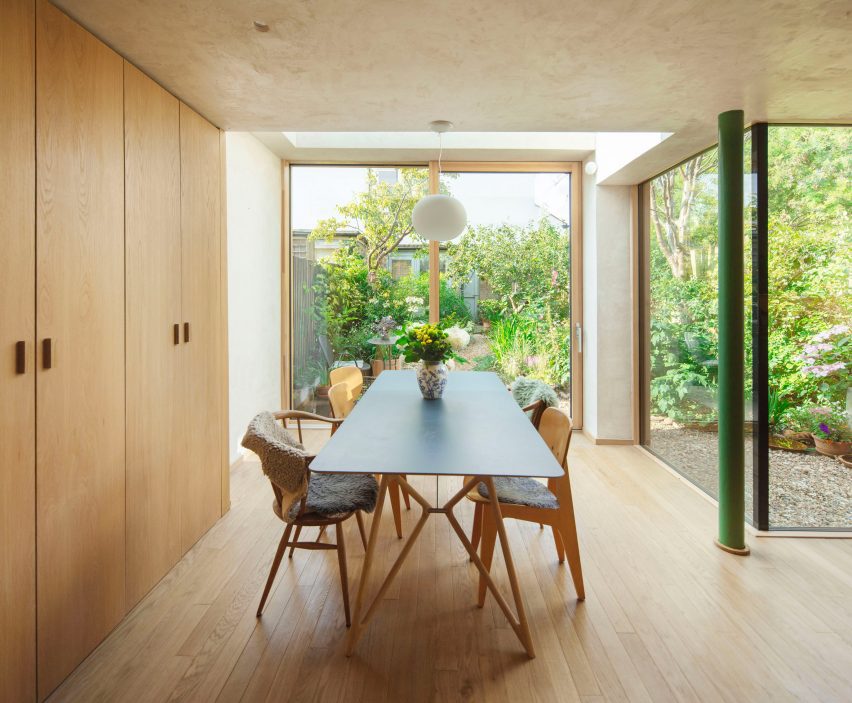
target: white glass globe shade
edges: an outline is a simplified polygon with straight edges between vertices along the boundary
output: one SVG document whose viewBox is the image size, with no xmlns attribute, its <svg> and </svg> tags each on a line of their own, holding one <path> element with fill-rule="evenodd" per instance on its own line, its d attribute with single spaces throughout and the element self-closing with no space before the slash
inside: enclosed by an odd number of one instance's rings
<svg viewBox="0 0 852 703">
<path fill-rule="evenodd" d="M 467 223 L 467 217 L 465 209 L 460 201 L 447 195 L 441 194 L 424 196 L 414 207 L 412 213 L 412 223 L 418 235 L 427 240 L 444 241 L 450 240 L 461 234 Z"/>
</svg>

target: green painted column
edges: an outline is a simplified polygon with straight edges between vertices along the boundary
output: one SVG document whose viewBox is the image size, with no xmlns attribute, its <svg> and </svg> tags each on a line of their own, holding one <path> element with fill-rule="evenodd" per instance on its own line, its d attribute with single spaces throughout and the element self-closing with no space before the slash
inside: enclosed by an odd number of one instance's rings
<svg viewBox="0 0 852 703">
<path fill-rule="evenodd" d="M 724 550 L 738 554 L 747 554 L 744 531 L 744 333 L 743 168 L 743 150 L 744 116 L 741 110 L 722 112 L 718 118 L 718 225 L 719 229 L 718 268 L 719 376 L 718 380 L 719 520 L 717 545 Z"/>
</svg>

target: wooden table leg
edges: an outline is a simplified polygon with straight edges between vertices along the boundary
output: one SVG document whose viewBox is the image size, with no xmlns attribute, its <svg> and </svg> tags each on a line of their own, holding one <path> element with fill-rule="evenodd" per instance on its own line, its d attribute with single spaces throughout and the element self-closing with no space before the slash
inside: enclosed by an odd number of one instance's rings
<svg viewBox="0 0 852 703">
<path fill-rule="evenodd" d="M 437 510 L 411 486 L 403 476 L 383 475 L 375 514 L 373 518 L 356 600 L 353 620 L 346 651 L 347 656 L 351 656 L 363 629 L 368 623 L 412 548 L 431 512 L 444 512 L 463 545 L 482 575 L 488 587 L 530 658 L 535 658 L 535 653 L 502 517 L 491 477 L 476 477 L 466 482 L 462 489 L 441 508 Z M 452 511 L 453 507 L 480 481 L 486 483 L 491 499 L 489 504 L 496 524 L 514 598 L 517 616 L 513 612 L 471 543 Z M 391 483 L 395 483 L 424 508 L 422 514 L 363 617 L 361 614 L 377 541 L 382 508 Z"/>
<path fill-rule="evenodd" d="M 346 652 L 347 656 L 351 656 L 362 631 L 374 614 L 383 597 L 405 560 L 428 519 L 432 506 L 416 491 L 411 487 L 403 477 L 384 474 L 382 478 L 378 503 L 372 525 L 355 606 L 355 611 Z M 423 512 L 386 577 L 382 583 L 365 614 L 361 618 L 361 613 L 370 570 L 377 540 L 378 530 L 384 498 L 392 484 L 409 493 L 423 508 Z"/>
<path fill-rule="evenodd" d="M 475 477 L 467 481 L 460 491 L 441 508 L 481 574 L 485 582 L 530 658 L 534 658 L 535 654 L 522 599 L 507 538 L 492 479 L 491 477 Z M 453 508 L 478 482 L 485 482 L 489 492 L 492 515 L 497 524 L 497 530 L 507 569 L 517 612 L 517 617 L 512 611 L 490 574 L 453 513 Z"/>
<path fill-rule="evenodd" d="M 522 635 L 521 640 L 531 658 L 535 656 L 534 649 L 518 581 L 509 544 L 504 525 L 495 487 L 491 477 L 487 477 L 485 481 L 489 495 L 489 501 L 496 524 L 497 530 L 512 591 Z"/>
<path fill-rule="evenodd" d="M 350 630 L 346 651 L 346 656 L 351 656 L 360 634 L 361 612 L 364 593 L 378 538 L 379 527 L 385 498 L 391 478 L 388 474 L 382 474 L 377 502 L 371 523 L 370 534 L 367 546 L 354 607 L 354 616 Z"/>
</svg>

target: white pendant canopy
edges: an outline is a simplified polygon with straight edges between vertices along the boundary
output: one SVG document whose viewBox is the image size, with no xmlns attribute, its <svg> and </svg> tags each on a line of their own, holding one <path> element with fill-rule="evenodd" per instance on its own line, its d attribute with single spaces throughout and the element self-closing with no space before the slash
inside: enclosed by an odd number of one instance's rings
<svg viewBox="0 0 852 703">
<path fill-rule="evenodd" d="M 424 239 L 432 241 L 446 241 L 451 240 L 460 235 L 467 224 L 467 215 L 463 204 L 457 199 L 445 194 L 433 194 L 425 196 L 418 201 L 412 212 L 412 223 L 417 234 Z M 440 181 L 442 148 L 441 135 L 453 127 L 451 122 L 441 120 L 430 123 L 430 129 L 439 135 L 439 151 L 438 164 Z"/>
</svg>

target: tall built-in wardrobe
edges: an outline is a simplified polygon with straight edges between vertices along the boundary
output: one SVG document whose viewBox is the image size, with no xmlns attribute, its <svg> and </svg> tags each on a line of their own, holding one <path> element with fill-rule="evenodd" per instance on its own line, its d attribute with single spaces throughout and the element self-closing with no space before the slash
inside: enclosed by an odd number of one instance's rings
<svg viewBox="0 0 852 703">
<path fill-rule="evenodd" d="M 3 0 L 0 6 L 0 190 L 5 198 L 0 209 L 0 660 L 0 701 L 43 700 L 97 645 L 228 508 L 223 145 L 219 130 L 45 0 Z"/>
</svg>

